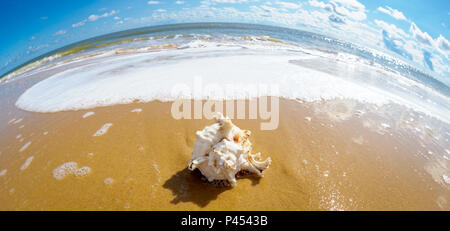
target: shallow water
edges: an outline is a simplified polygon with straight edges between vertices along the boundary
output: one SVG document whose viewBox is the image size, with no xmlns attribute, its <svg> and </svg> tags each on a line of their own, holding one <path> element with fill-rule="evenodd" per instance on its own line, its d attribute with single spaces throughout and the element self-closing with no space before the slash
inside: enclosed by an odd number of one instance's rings
<svg viewBox="0 0 450 231">
<path fill-rule="evenodd" d="M 170 115 L 171 103 L 153 102 L 111 106 L 93 109 L 94 115 L 84 118 L 85 110 L 70 112 L 40 113 L 12 111 L 22 115 L 23 122 L 13 125 L 7 125 L 0 139 L 1 153 L 0 166 L 8 172 L 0 177 L 0 205 L 6 210 L 244 210 L 449 210 L 449 186 L 444 177 L 449 174 L 448 125 L 410 110 L 393 105 L 382 107 L 364 105 L 356 101 L 335 100 L 306 103 L 288 100 L 280 100 L 280 127 L 272 131 L 259 131 L 260 120 L 233 120 L 238 126 L 252 131 L 251 141 L 254 145 L 254 150 L 272 158 L 273 162 L 263 178 L 247 177 L 239 180 L 235 188 L 219 188 L 202 181 L 200 173 L 187 171 L 187 165 L 195 138 L 195 132 L 211 122 L 206 120 L 174 120 Z M 67 170 L 63 178 L 55 177 L 54 170 L 69 162 L 76 162 L 77 168 L 88 167 L 90 171 L 79 174 Z M 113 124 L 101 137 L 92 135 L 106 123 Z M 35 157 L 26 169 L 19 170 L 30 155 Z M 32 140 L 31 145 L 23 152 L 18 152 L 23 143 Z M 18 133 L 23 134 L 24 141 L 15 139 Z M 2 124 L 7 123 L 10 118 L 2 117 Z M 143 109 L 138 113 L 132 111 L 138 108 Z"/>
<path fill-rule="evenodd" d="M 174 32 L 161 31 L 143 40 L 141 33 L 117 35 L 96 41 L 94 48 L 73 53 L 4 80 L 0 85 L 0 209 L 11 210 L 410 210 L 450 210 L 450 141 L 448 87 L 416 79 L 418 74 L 408 75 L 389 65 L 383 65 L 367 58 L 367 54 L 343 53 L 343 47 L 333 50 L 325 38 L 315 38 L 323 42 L 311 41 L 311 35 L 287 34 L 279 41 L 281 32 L 255 27 L 250 36 L 243 36 L 242 28 L 214 29 L 205 26 L 202 30 L 181 28 Z M 172 101 L 180 97 L 188 99 L 195 98 L 193 94 L 171 95 L 170 91 L 175 84 L 194 85 L 196 75 L 202 75 L 205 84 L 264 83 L 279 87 L 278 92 L 253 92 L 246 88 L 219 96 L 207 92 L 199 98 L 240 98 L 245 96 L 258 97 L 269 95 L 280 97 L 279 125 L 275 130 L 260 130 L 261 119 L 233 119 L 235 125 L 252 131 L 251 140 L 255 151 L 271 157 L 273 161 L 264 178 L 244 177 L 234 189 L 216 187 L 204 181 L 199 173 L 187 170 L 196 131 L 213 122 L 205 119 L 175 120 L 171 114 Z"/>
</svg>

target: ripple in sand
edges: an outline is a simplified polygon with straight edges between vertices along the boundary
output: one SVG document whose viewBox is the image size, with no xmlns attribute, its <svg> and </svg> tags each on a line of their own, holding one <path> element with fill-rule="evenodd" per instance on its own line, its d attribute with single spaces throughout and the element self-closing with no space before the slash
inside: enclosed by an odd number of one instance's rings
<svg viewBox="0 0 450 231">
<path fill-rule="evenodd" d="M 94 136 L 100 136 L 106 133 L 108 130 L 113 124 L 111 123 L 107 123 L 105 124 L 98 130 L 92 135 Z"/>
<path fill-rule="evenodd" d="M 82 117 L 82 118 L 86 118 L 95 114 L 95 112 L 89 111 L 91 112 L 86 112 Z"/>
<path fill-rule="evenodd" d="M 0 176 L 2 176 L 6 174 L 7 173 L 7 169 L 2 169 L 4 170 L 0 171 Z"/>
<path fill-rule="evenodd" d="M 78 177 L 83 176 L 84 176 L 90 173 L 91 171 L 90 167 L 85 166 L 80 168 L 78 168 L 78 164 L 77 163 L 72 161 L 73 162 L 68 162 L 61 165 L 54 169 L 52 173 L 54 178 L 58 180 L 60 180 L 69 175 L 74 175 Z"/>
<path fill-rule="evenodd" d="M 30 165 L 34 158 L 34 156 L 30 156 L 32 157 L 27 158 L 25 162 L 20 168 L 20 170 L 24 171 L 22 170 L 24 170 Z"/>
<path fill-rule="evenodd" d="M 20 148 L 19 152 L 21 152 L 28 148 L 29 146 L 32 142 L 30 141 L 28 142 Z"/>
</svg>

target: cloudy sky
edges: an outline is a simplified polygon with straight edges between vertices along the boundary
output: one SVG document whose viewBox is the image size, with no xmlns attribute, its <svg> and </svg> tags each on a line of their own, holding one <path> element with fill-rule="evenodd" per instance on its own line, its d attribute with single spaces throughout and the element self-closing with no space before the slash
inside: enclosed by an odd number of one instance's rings
<svg viewBox="0 0 450 231">
<path fill-rule="evenodd" d="M 432 72 L 445 82 L 450 83 L 450 0 L 394 0 L 390 1 L 356 0 L 305 0 L 301 1 L 283 0 L 195 0 L 173 1 L 165 0 L 155 1 L 141 0 L 119 1 L 104 0 L 94 1 L 66 0 L 49 0 L 35 1 L 15 0 L 0 2 L 2 25 L 0 29 L 0 74 L 30 59 L 49 51 L 80 40 L 107 33 L 139 27 L 172 23 L 195 22 L 242 22 L 275 25 L 311 31 L 323 34 L 373 48 L 380 49 L 413 62 L 427 72 Z"/>
</svg>

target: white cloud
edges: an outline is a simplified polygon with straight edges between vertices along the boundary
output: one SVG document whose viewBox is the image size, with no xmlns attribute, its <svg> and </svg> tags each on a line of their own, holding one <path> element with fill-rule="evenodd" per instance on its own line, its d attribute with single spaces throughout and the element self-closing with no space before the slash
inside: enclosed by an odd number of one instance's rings
<svg viewBox="0 0 450 231">
<path fill-rule="evenodd" d="M 111 12 L 107 12 L 101 15 L 92 14 L 86 19 L 74 24 L 72 24 L 72 27 L 77 27 L 85 25 L 88 22 L 92 22 L 97 20 L 101 18 L 104 18 L 112 16 L 118 13 L 119 11 L 112 10 Z"/>
<path fill-rule="evenodd" d="M 32 46 L 28 46 L 27 51 L 26 53 L 28 54 L 33 52 L 41 50 L 45 48 L 49 47 L 49 44 L 41 44 L 43 45 Z"/>
<path fill-rule="evenodd" d="M 393 24 L 390 24 L 380 20 L 374 20 L 375 24 L 396 38 L 405 38 L 409 37 L 403 30 L 397 27 Z"/>
<path fill-rule="evenodd" d="M 160 2 L 158 1 L 148 1 L 147 4 L 152 5 L 160 4 Z"/>
<path fill-rule="evenodd" d="M 301 6 L 301 4 L 298 4 L 291 2 L 277 1 L 276 4 L 277 4 L 284 8 L 295 9 L 299 9 Z"/>
<path fill-rule="evenodd" d="M 348 8 L 355 10 L 365 10 L 365 6 L 361 3 L 356 0 L 333 0 L 333 2 L 337 2 Z"/>
<path fill-rule="evenodd" d="M 174 3 L 180 5 L 186 3 L 183 1 L 177 1 Z"/>
<path fill-rule="evenodd" d="M 248 0 L 210 0 L 210 2 L 217 3 L 224 3 L 233 4 L 246 3 L 250 1 Z M 256 0 L 252 0 L 254 1 Z"/>
<path fill-rule="evenodd" d="M 333 12 L 334 13 L 331 18 L 336 18 L 345 17 L 352 20 L 361 21 L 367 18 L 365 13 L 366 11 L 365 6 L 356 0 L 330 0 L 328 4 L 320 1 L 314 0 L 309 0 L 308 2 L 311 6 L 321 8 L 329 12 Z M 339 20 L 342 21 L 344 20 Z"/>
<path fill-rule="evenodd" d="M 65 30 L 60 30 L 58 31 L 53 34 L 54 36 L 66 34 L 67 31 Z"/>
<path fill-rule="evenodd" d="M 437 40 L 436 41 L 439 48 L 447 52 L 450 52 L 450 42 L 441 35 L 437 38 Z"/>
<path fill-rule="evenodd" d="M 158 9 L 153 11 L 156 11 L 154 12 L 163 13 L 167 11 L 164 9 Z"/>
<path fill-rule="evenodd" d="M 379 6 L 377 10 L 381 12 L 389 15 L 398 20 L 403 20 L 407 21 L 407 20 L 403 13 L 399 11 L 388 6 L 385 7 L 387 8 L 380 7 Z"/>
<path fill-rule="evenodd" d="M 421 43 L 424 44 L 431 46 L 432 46 L 434 41 L 433 40 L 430 35 L 426 32 L 422 32 L 417 26 L 416 24 L 412 22 L 410 27 L 410 31 L 414 38 Z"/>
<path fill-rule="evenodd" d="M 316 0 L 309 0 L 308 3 L 312 6 L 321 8 L 325 9 L 327 6 L 331 6 L 328 4 L 323 3 L 325 2 L 320 2 Z"/>
</svg>

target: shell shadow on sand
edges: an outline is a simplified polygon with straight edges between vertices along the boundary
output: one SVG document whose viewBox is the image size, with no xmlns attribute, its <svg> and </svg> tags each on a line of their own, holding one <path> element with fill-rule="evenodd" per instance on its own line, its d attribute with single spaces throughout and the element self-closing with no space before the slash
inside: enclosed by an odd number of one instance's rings
<svg viewBox="0 0 450 231">
<path fill-rule="evenodd" d="M 171 190 L 173 195 L 175 196 L 171 203 L 176 204 L 183 202 L 191 202 L 196 204 L 200 207 L 204 207 L 217 198 L 219 194 L 228 190 L 232 189 L 232 187 L 227 185 L 222 184 L 225 182 L 217 182 L 209 183 L 198 170 L 192 171 L 186 168 L 179 171 L 166 181 L 163 185 L 164 188 Z M 260 179 L 259 177 L 248 176 L 244 174 L 238 178 L 247 178 L 251 180 L 253 186 L 258 184 Z"/>
</svg>

